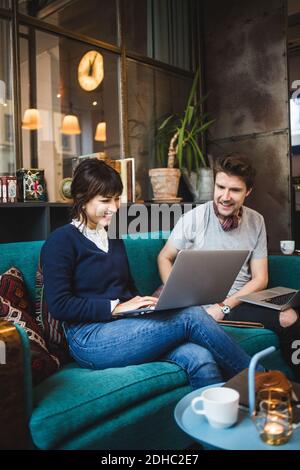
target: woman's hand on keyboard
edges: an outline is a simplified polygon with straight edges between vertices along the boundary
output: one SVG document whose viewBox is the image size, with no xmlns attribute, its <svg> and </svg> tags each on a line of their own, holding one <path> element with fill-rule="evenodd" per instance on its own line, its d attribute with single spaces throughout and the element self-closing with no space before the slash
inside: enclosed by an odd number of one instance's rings
<svg viewBox="0 0 300 470">
<path fill-rule="evenodd" d="M 144 307 L 150 308 L 154 308 L 158 300 L 156 297 L 148 296 L 136 296 L 128 301 L 118 304 L 115 308 L 112 313 L 113 316 L 117 316 L 119 312 L 120 313 L 132 310 L 142 309 Z"/>
</svg>

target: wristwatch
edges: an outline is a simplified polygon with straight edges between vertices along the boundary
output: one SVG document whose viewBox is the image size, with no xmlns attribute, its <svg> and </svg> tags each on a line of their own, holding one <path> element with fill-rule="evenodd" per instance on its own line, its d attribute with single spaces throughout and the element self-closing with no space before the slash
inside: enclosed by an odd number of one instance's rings
<svg viewBox="0 0 300 470">
<path fill-rule="evenodd" d="M 219 307 L 220 305 L 221 310 L 224 315 L 228 315 L 231 311 L 231 307 L 227 305 L 222 302 L 218 303 Z"/>
</svg>

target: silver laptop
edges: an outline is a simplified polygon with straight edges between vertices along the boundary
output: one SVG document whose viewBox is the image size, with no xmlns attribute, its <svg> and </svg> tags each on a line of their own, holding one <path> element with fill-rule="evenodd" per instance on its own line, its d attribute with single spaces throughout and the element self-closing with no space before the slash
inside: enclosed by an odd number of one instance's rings
<svg viewBox="0 0 300 470">
<path fill-rule="evenodd" d="M 275 287 L 243 296 L 239 297 L 239 300 L 256 305 L 266 307 L 277 310 L 282 311 L 292 307 L 300 307 L 300 290 L 296 290 L 284 287 Z"/>
<path fill-rule="evenodd" d="M 132 310 L 118 314 L 118 318 L 130 316 L 136 316 L 147 313 L 186 307 L 197 305 L 205 305 L 217 302 L 223 301 L 226 297 L 249 253 L 247 250 L 206 251 L 198 250 L 182 250 L 178 254 L 168 279 L 162 291 L 155 307 L 146 308 L 146 307 L 136 310 Z"/>
</svg>

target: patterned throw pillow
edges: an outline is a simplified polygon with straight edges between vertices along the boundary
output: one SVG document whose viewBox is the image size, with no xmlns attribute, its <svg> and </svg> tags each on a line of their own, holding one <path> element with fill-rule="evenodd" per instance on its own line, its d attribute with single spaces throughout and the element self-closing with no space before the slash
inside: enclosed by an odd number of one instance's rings
<svg viewBox="0 0 300 470">
<path fill-rule="evenodd" d="M 10 321 L 23 327 L 27 333 L 30 342 L 31 360 L 33 385 L 36 385 L 58 370 L 60 366 L 60 362 L 58 358 L 50 353 L 47 347 L 41 331 L 38 324 L 31 314 L 31 305 L 29 301 L 24 282 L 21 272 L 16 267 L 12 267 L 0 276 L 0 318 Z"/>
<path fill-rule="evenodd" d="M 60 360 L 62 364 L 70 361 L 70 357 L 68 353 L 68 347 L 61 323 L 61 322 L 52 317 L 48 309 L 44 294 L 44 285 L 42 269 L 39 264 L 36 274 L 35 295 L 35 318 L 42 331 L 48 347 L 50 351 L 54 353 Z"/>
</svg>

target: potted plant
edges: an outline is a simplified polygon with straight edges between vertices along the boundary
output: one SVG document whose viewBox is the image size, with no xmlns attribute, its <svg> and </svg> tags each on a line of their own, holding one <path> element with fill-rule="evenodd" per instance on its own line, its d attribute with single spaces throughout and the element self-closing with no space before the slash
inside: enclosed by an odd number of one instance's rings
<svg viewBox="0 0 300 470">
<path fill-rule="evenodd" d="M 213 176 L 212 169 L 206 161 L 199 144 L 199 137 L 205 133 L 215 120 L 209 120 L 207 113 L 202 112 L 203 103 L 207 96 L 196 102 L 195 98 L 197 86 L 199 78 L 199 70 L 195 75 L 185 110 L 182 116 L 178 116 L 172 115 L 166 118 L 158 128 L 156 139 L 156 158 L 162 168 L 156 168 L 149 170 L 150 177 L 154 195 L 154 199 L 176 199 L 179 183 L 180 174 L 182 174 L 194 198 L 194 202 L 199 202 L 211 199 L 213 188 Z M 174 168 L 176 163 L 179 168 Z M 166 154 L 169 155 L 166 162 Z"/>
</svg>

